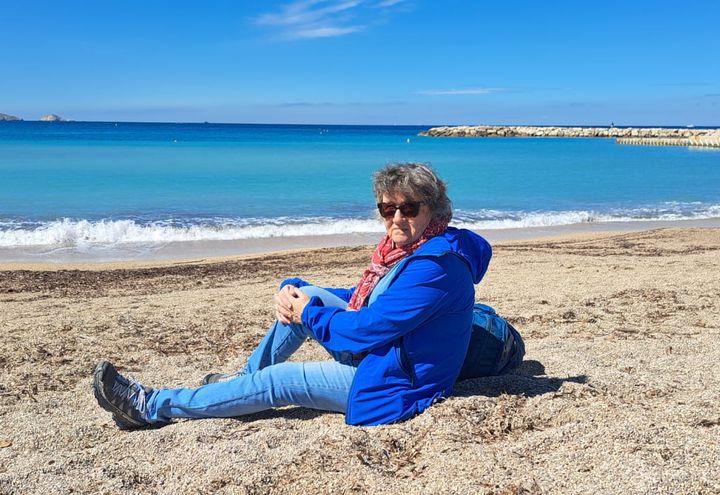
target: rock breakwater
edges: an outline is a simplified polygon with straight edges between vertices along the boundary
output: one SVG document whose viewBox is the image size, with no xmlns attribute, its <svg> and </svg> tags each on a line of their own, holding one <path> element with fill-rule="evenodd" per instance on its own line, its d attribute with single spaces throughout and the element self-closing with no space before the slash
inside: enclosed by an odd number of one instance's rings
<svg viewBox="0 0 720 495">
<path fill-rule="evenodd" d="M 693 146 L 720 147 L 720 130 L 685 128 L 592 127 L 509 126 L 446 126 L 432 128 L 420 133 L 421 136 L 438 137 L 554 137 L 615 138 L 619 144 L 629 144 L 663 146 Z"/>
</svg>

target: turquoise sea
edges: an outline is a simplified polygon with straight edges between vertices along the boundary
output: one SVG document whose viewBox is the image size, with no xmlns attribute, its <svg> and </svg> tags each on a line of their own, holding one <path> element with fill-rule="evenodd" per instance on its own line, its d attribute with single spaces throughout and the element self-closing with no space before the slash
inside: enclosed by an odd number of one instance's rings
<svg viewBox="0 0 720 495">
<path fill-rule="evenodd" d="M 134 252 L 150 252 L 170 242 L 271 239 L 300 236 L 347 235 L 381 232 L 371 192 L 371 173 L 388 162 L 429 161 L 448 182 L 456 213 L 454 223 L 480 231 L 511 228 L 605 222 L 671 220 L 720 217 L 720 151 L 683 148 L 623 146 L 607 139 L 533 138 L 424 138 L 416 135 L 428 127 L 61 122 L 0 122 L 0 261 L 12 259 L 7 253 L 110 252 L 117 247 L 132 246 Z"/>
</svg>

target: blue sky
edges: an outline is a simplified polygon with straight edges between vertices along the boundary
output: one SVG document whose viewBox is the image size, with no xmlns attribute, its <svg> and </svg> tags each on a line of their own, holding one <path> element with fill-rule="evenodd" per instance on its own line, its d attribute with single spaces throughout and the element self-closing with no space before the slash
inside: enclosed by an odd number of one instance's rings
<svg viewBox="0 0 720 495">
<path fill-rule="evenodd" d="M 717 0 L 653 1 L 472 1 L 358 0 L 242 1 L 131 0 L 111 2 L 75 0 L 0 0 L 0 110 L 31 121 L 51 112 L 76 120 L 365 124 L 475 124 L 720 125 L 720 4 Z"/>
</svg>

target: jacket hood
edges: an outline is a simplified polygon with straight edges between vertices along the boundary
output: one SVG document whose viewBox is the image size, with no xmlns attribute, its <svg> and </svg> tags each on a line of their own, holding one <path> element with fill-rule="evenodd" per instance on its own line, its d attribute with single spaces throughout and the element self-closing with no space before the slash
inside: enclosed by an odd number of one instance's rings
<svg viewBox="0 0 720 495">
<path fill-rule="evenodd" d="M 416 253 L 416 255 L 432 255 L 439 256 L 451 252 L 461 257 L 467 264 L 470 270 L 474 284 L 478 284 L 487 271 L 492 254 L 492 249 L 489 243 L 481 236 L 467 229 L 460 229 L 449 226 L 445 232 L 427 241 Z"/>
</svg>

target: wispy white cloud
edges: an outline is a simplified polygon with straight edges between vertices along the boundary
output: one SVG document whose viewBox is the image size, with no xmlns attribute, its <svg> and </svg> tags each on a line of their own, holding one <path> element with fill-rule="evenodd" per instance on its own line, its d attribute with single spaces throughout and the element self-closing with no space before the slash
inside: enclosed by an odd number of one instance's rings
<svg viewBox="0 0 720 495">
<path fill-rule="evenodd" d="M 313 38 L 330 37 L 341 36 L 355 32 L 361 31 L 364 28 L 361 26 L 351 26 L 347 27 L 320 27 L 296 31 L 296 37 L 301 38 Z"/>
<path fill-rule="evenodd" d="M 673 83 L 657 83 L 652 86 L 669 87 L 667 86 L 674 87 L 690 87 L 707 86 L 711 86 L 711 83 L 701 82 L 677 82 Z"/>
<path fill-rule="evenodd" d="M 305 26 L 320 22 L 329 22 L 335 20 L 333 17 L 339 14 L 355 8 L 363 2 L 356 0 L 352 0 L 339 2 L 335 2 L 324 0 L 300 0 L 283 6 L 279 12 L 264 14 L 257 19 L 257 24 L 262 25 L 289 26 Z"/>
<path fill-rule="evenodd" d="M 434 90 L 426 90 L 418 91 L 417 94 L 429 96 L 450 95 L 481 95 L 505 92 L 509 90 L 503 88 L 477 87 L 475 88 L 454 89 Z"/>
<path fill-rule="evenodd" d="M 269 107 L 286 108 L 303 107 L 312 108 L 331 107 L 338 108 L 361 107 L 381 107 L 385 108 L 390 107 L 394 107 L 402 105 L 406 105 L 406 101 L 399 101 L 357 101 L 339 102 L 323 101 L 319 102 L 305 101 L 288 102 L 271 104 L 266 105 Z"/>
<path fill-rule="evenodd" d="M 382 0 L 375 5 L 379 8 L 386 8 L 394 6 L 404 2 L 407 0 Z"/>
<path fill-rule="evenodd" d="M 394 10 L 392 7 L 408 0 L 382 0 L 377 2 L 366 0 L 297 0 L 280 7 L 277 11 L 265 13 L 255 19 L 255 25 L 277 28 L 281 37 L 288 39 L 337 37 L 359 32 L 367 28 L 375 20 L 371 12 Z"/>
</svg>

